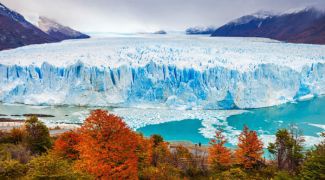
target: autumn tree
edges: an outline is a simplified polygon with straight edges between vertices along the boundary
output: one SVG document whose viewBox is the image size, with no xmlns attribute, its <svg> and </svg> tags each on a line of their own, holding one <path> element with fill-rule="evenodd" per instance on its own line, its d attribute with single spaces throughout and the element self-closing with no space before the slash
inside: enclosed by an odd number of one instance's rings
<svg viewBox="0 0 325 180">
<path fill-rule="evenodd" d="M 136 157 L 137 139 L 136 134 L 129 129 L 122 119 L 103 110 L 93 110 L 91 114 L 85 121 L 80 130 L 80 141 L 77 146 L 77 150 L 79 151 L 79 159 L 76 163 L 76 167 L 81 170 L 83 170 L 93 175 L 99 179 L 137 179 L 137 155 Z"/>
<path fill-rule="evenodd" d="M 152 134 L 150 138 L 152 142 L 154 147 L 156 147 L 162 143 L 164 142 L 164 140 L 162 136 L 157 134 Z"/>
<path fill-rule="evenodd" d="M 256 131 L 249 130 L 247 126 L 244 126 L 244 128 L 241 134 L 239 135 L 238 140 L 238 147 L 235 152 L 235 156 L 238 163 L 242 165 L 244 168 L 249 169 L 254 168 L 260 161 L 261 163 L 263 152 L 263 143 L 258 138 Z"/>
<path fill-rule="evenodd" d="M 159 135 L 152 135 L 150 138 L 153 144 L 152 155 L 152 165 L 156 167 L 160 164 L 166 163 L 170 161 L 171 157 L 171 154 L 168 148 L 168 144 L 165 142 L 164 142 L 163 138 Z"/>
<path fill-rule="evenodd" d="M 79 152 L 76 148 L 77 145 L 80 141 L 80 136 L 77 132 L 73 131 L 69 131 L 60 135 L 56 140 L 54 144 L 54 149 L 53 147 L 54 153 L 55 153 L 61 157 L 67 158 L 72 160 L 76 160 L 79 156 Z"/>
<path fill-rule="evenodd" d="M 268 147 L 269 152 L 275 157 L 277 164 L 278 168 L 281 170 L 288 170 L 292 172 L 296 171 L 298 167 L 301 163 L 303 159 L 303 146 L 302 144 L 304 140 L 298 133 L 297 129 L 293 128 L 290 129 L 292 130 L 283 129 L 279 129 L 276 134 L 276 140 L 274 143 L 270 143 Z"/>
<path fill-rule="evenodd" d="M 146 166 L 142 168 L 144 169 L 138 169 L 142 172 L 141 173 L 140 179 L 154 179 L 152 180 L 158 179 L 156 180 L 163 179 L 179 179 L 180 170 L 176 168 L 174 164 L 173 163 L 172 155 L 168 146 L 168 142 L 164 142 L 163 138 L 159 135 L 153 135 L 150 137 L 151 149 L 151 161 L 150 166 Z"/>
<path fill-rule="evenodd" d="M 230 149 L 229 149 L 224 146 L 226 142 L 226 140 L 221 131 L 218 130 L 216 133 L 215 138 L 210 141 L 209 153 L 209 157 L 208 160 L 213 170 L 218 171 L 226 170 L 231 164 L 231 153 Z"/>
<path fill-rule="evenodd" d="M 152 152 L 153 144 L 151 140 L 144 137 L 142 136 L 144 135 L 141 134 L 137 135 L 137 144 L 136 153 L 138 160 L 138 175 L 141 179 L 144 175 L 144 170 L 150 167 L 151 166 L 152 158 Z"/>
<path fill-rule="evenodd" d="M 26 135 L 27 140 L 27 144 L 30 150 L 35 154 L 39 154 L 47 151 L 51 146 L 51 141 L 48 128 L 40 121 L 38 119 L 36 116 L 31 116 L 33 117 L 29 117 L 25 122 Z"/>
</svg>

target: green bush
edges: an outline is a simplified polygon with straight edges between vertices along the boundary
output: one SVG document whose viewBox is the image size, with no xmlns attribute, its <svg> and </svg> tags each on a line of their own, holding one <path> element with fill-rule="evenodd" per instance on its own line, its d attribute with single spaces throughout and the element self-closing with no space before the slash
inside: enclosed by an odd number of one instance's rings
<svg viewBox="0 0 325 180">
<path fill-rule="evenodd" d="M 225 171 L 221 173 L 219 178 L 222 180 L 241 180 L 248 179 L 248 175 L 242 170 L 239 168 L 232 168 L 232 169 Z"/>
<path fill-rule="evenodd" d="M 21 163 L 25 164 L 29 161 L 31 157 L 30 152 L 26 147 L 20 144 L 17 145 L 13 144 L 0 144 L 0 160 L 10 160 L 12 159 L 17 160 Z"/>
<path fill-rule="evenodd" d="M 51 153 L 47 154 L 44 154 L 40 156 L 36 157 L 33 158 L 28 164 L 28 168 L 27 177 L 30 179 L 73 179 L 92 179 L 90 176 L 74 171 L 71 164 L 66 160 L 60 157 L 56 156 Z"/>
<path fill-rule="evenodd" d="M 25 165 L 20 163 L 19 161 L 15 160 L 2 160 L 4 161 L 0 161 L 0 179 L 16 179 L 20 178 L 24 176 L 26 172 L 26 167 Z"/>
<path fill-rule="evenodd" d="M 39 121 L 37 117 L 33 116 L 26 120 L 25 124 L 27 136 L 27 142 L 28 146 L 32 152 L 32 153 L 36 154 L 40 154 L 47 151 L 51 146 L 51 139 L 50 137 L 48 128 L 40 121 Z"/>
<path fill-rule="evenodd" d="M 308 153 L 307 152 L 307 157 L 303 164 L 302 169 L 300 175 L 302 179 L 325 179 L 325 144 L 324 142 L 321 144 L 316 146 L 316 148 Z"/>
<path fill-rule="evenodd" d="M 288 180 L 291 179 L 289 180 L 293 179 L 292 175 L 288 173 L 290 172 L 287 171 L 281 171 L 277 172 L 274 178 L 274 180 Z"/>
</svg>

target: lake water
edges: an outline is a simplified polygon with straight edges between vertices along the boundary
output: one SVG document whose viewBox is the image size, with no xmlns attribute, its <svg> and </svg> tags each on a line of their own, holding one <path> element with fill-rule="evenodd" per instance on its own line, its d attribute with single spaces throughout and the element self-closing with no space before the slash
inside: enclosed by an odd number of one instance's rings
<svg viewBox="0 0 325 180">
<path fill-rule="evenodd" d="M 277 129 L 282 128 L 287 128 L 291 125 L 294 125 L 301 129 L 306 141 L 305 145 L 310 146 L 321 141 L 319 134 L 325 130 L 325 97 L 320 97 L 309 100 L 293 103 L 289 103 L 277 106 L 265 108 L 245 110 L 179 110 L 163 109 L 143 108 L 139 109 L 133 108 L 119 108 L 103 107 L 107 110 L 122 117 L 130 127 L 147 136 L 154 134 L 160 134 L 168 141 L 188 141 L 194 143 L 208 144 L 210 138 L 213 137 L 215 131 L 218 127 L 222 128 L 229 142 L 227 145 L 232 148 L 237 142 L 237 137 L 245 124 L 251 129 L 256 130 L 266 146 L 269 142 L 274 140 L 274 135 Z M 18 116 L 27 113 L 32 113 L 54 115 L 55 117 L 40 118 L 48 125 L 59 125 L 81 124 L 88 115 L 91 110 L 96 108 L 82 107 L 60 106 L 55 107 L 51 106 L 38 106 L 18 105 L 0 104 L 0 118 L 8 117 L 22 120 L 24 116 Z"/>
<path fill-rule="evenodd" d="M 306 140 L 305 146 L 310 146 L 315 143 L 318 143 L 321 139 L 319 136 L 321 132 L 325 131 L 325 97 L 322 97 L 296 103 L 289 103 L 272 107 L 249 110 L 240 114 L 230 116 L 226 119 L 227 123 L 220 126 L 225 132 L 230 142 L 227 146 L 232 146 L 236 144 L 237 140 L 236 138 L 245 124 L 251 129 L 256 130 L 261 138 L 263 139 L 265 146 L 271 141 L 273 141 L 275 132 L 280 128 L 288 128 L 291 126 L 299 127 Z M 202 128 L 201 120 L 197 119 L 188 120 L 173 122 L 169 122 L 156 125 L 149 125 L 137 130 L 147 136 L 154 134 L 161 134 L 166 140 L 173 141 L 185 140 L 196 143 L 200 142 L 206 145 L 209 141 L 209 138 L 203 136 L 198 130 L 198 129 Z"/>
</svg>

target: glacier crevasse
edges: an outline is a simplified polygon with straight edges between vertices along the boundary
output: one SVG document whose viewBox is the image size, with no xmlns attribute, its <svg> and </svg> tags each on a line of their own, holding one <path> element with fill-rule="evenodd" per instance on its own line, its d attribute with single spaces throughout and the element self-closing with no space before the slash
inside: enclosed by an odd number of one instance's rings
<svg viewBox="0 0 325 180">
<path fill-rule="evenodd" d="M 325 66 L 322 62 L 304 66 L 299 72 L 288 67 L 271 64 L 260 64 L 252 71 L 243 72 L 222 67 L 215 67 L 200 71 L 193 68 L 179 68 L 174 65 L 162 65 L 151 62 L 143 66 L 133 67 L 126 65 L 116 68 L 89 66 L 80 62 L 64 67 L 57 67 L 46 62 L 39 66 L 0 65 L 0 101 L 10 103 L 17 103 L 47 105 L 80 105 L 103 106 L 113 105 L 124 106 L 137 106 L 146 105 L 165 106 L 173 108 L 187 108 L 218 109 L 251 108 L 270 106 L 296 100 L 307 95 L 325 95 Z"/>
</svg>

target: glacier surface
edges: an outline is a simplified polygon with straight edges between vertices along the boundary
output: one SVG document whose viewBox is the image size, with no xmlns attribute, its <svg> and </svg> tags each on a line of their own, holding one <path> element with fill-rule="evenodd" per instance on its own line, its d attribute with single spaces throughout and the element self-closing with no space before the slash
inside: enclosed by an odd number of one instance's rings
<svg viewBox="0 0 325 180">
<path fill-rule="evenodd" d="M 214 38 L 195 36 L 169 36 L 147 35 L 145 36 L 97 38 L 82 40 L 70 40 L 59 43 L 32 45 L 0 52 L 0 101 L 7 103 L 20 103 L 38 105 L 71 105 L 137 107 L 165 107 L 185 109 L 228 109 L 265 107 L 325 94 L 325 46 L 283 43 L 277 41 L 261 38 Z"/>
</svg>

